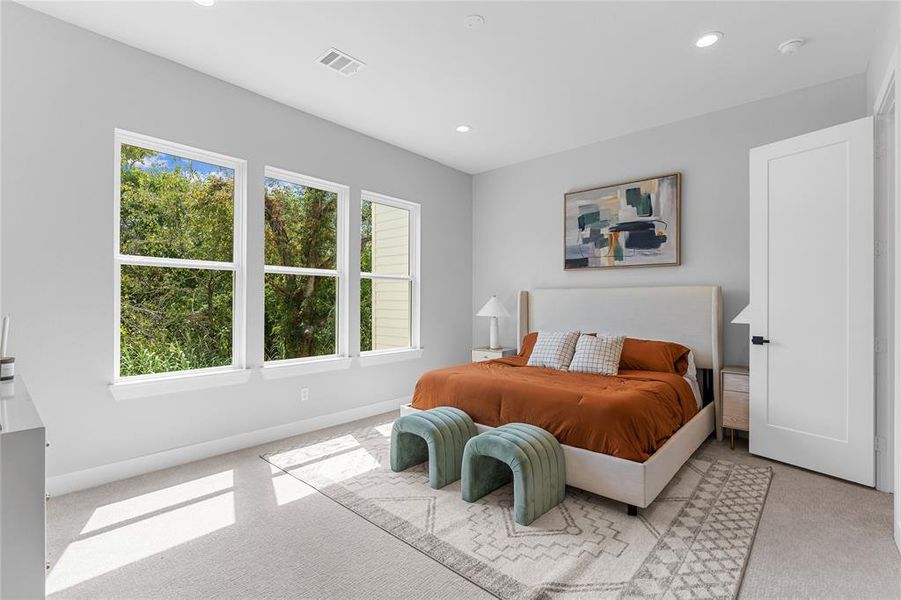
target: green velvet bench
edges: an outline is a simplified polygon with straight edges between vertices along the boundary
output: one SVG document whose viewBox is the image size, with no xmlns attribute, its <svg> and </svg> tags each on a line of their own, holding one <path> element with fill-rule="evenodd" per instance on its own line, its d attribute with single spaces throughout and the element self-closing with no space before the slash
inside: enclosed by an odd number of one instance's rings
<svg viewBox="0 0 901 600">
<path fill-rule="evenodd" d="M 513 479 L 514 503 L 514 520 L 525 527 L 564 499 L 566 474 L 562 447 L 552 434 L 536 426 L 520 423 L 511 423 L 483 433 L 469 440 L 463 453 L 462 476 L 462 494 L 465 501 L 474 502 Z"/>
<path fill-rule="evenodd" d="M 405 470 L 428 460 L 429 466 L 429 483 L 432 488 L 439 489 L 460 479 L 462 458 L 465 446 L 470 439 L 478 433 L 475 425 L 470 417 L 462 410 L 451 407 L 440 407 L 403 416 L 395 421 L 392 428 L 390 451 L 390 464 L 392 471 L 397 472 Z"/>
</svg>

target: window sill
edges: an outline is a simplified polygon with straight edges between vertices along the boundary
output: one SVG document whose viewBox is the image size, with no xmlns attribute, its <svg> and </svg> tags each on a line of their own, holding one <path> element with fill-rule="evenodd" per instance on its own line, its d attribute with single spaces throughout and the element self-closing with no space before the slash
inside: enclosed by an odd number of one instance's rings
<svg viewBox="0 0 901 600">
<path fill-rule="evenodd" d="M 373 366 L 401 361 L 421 358 L 424 350 L 421 348 L 405 348 L 407 349 L 394 350 L 376 351 L 360 355 L 357 360 L 361 367 Z"/>
<path fill-rule="evenodd" d="M 157 378 L 122 381 L 109 385 L 110 392 L 117 401 L 175 393 L 241 384 L 249 381 L 251 376 L 251 369 L 236 369 L 210 373 L 189 373 L 173 376 L 161 376 Z"/>
<path fill-rule="evenodd" d="M 352 361 L 349 357 L 334 356 L 325 358 L 292 360 L 269 363 L 262 368 L 262 377 L 267 380 L 291 377 L 322 372 L 341 370 L 350 368 Z"/>
<path fill-rule="evenodd" d="M 214 372 L 190 373 L 146 379 L 126 380 L 111 384 L 108 387 L 114 399 L 119 401 L 242 384 L 250 381 L 253 369 L 235 369 Z M 286 361 L 266 364 L 260 371 L 264 380 L 280 379 L 315 373 L 350 369 L 355 360 L 348 357 L 328 357 L 309 360 Z M 421 358 L 423 352 L 423 348 L 409 349 L 379 351 L 363 354 L 355 359 L 361 368 Z"/>
</svg>

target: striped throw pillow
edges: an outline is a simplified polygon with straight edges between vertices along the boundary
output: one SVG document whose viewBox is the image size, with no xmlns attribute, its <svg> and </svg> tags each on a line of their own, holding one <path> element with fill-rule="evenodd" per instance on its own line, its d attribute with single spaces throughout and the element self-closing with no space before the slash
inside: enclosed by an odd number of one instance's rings
<svg viewBox="0 0 901 600">
<path fill-rule="evenodd" d="M 621 355 L 625 340 L 625 336 L 617 336 L 599 335 L 595 336 L 581 335 L 577 342 L 574 355 L 568 371 L 608 375 L 617 375 Z"/>
<path fill-rule="evenodd" d="M 566 371 L 573 356 L 579 335 L 579 331 L 575 332 L 539 332 L 536 342 L 528 361 L 528 366 L 534 366 Z"/>
</svg>

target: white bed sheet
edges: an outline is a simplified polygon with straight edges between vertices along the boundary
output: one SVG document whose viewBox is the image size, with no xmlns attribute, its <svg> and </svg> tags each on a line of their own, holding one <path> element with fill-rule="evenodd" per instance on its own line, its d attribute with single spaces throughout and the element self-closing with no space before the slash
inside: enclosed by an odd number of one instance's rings
<svg viewBox="0 0 901 600">
<path fill-rule="evenodd" d="M 696 379 L 693 379 L 685 375 L 684 378 L 691 388 L 693 393 L 696 400 L 697 406 L 699 410 L 702 408 L 702 398 L 699 384 Z"/>
</svg>

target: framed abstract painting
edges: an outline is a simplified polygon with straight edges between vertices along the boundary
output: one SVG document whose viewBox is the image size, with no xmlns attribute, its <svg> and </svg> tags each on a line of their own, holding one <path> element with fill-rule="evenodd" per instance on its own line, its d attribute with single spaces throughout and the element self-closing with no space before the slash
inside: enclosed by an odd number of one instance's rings
<svg viewBox="0 0 901 600">
<path fill-rule="evenodd" d="M 680 264 L 680 227 L 681 173 L 674 173 L 661 176 L 568 193 L 564 195 L 564 235 L 565 255 L 564 266 L 565 270 L 650 266 L 674 266 Z"/>
</svg>

